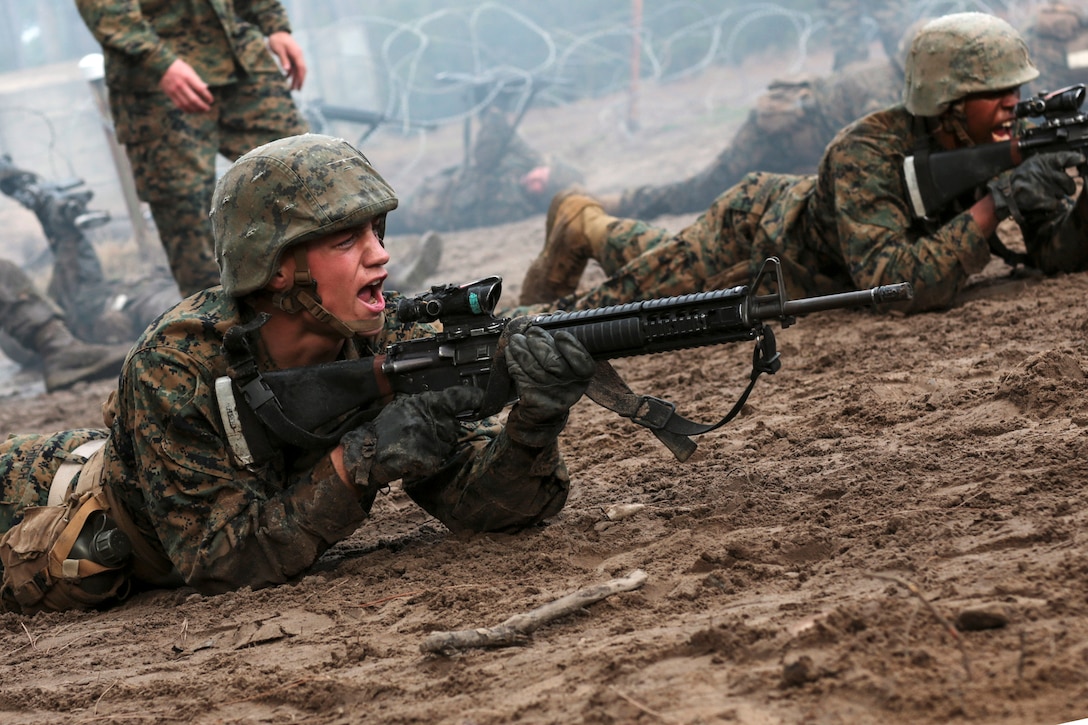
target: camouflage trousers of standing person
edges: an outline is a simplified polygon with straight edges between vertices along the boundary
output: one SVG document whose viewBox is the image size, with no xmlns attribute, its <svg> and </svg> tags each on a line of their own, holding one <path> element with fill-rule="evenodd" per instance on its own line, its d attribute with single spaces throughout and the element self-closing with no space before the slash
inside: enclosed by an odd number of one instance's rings
<svg viewBox="0 0 1088 725">
<path fill-rule="evenodd" d="M 68 453 L 89 441 L 105 438 L 107 434 L 105 430 L 82 428 L 50 434 L 34 434 L 11 436 L 0 443 L 0 534 L 5 533 L 22 520 L 24 511 L 30 506 L 45 506 L 48 502 L 50 486 L 60 465 L 69 459 Z"/>
<path fill-rule="evenodd" d="M 815 188 L 815 177 L 778 174 L 752 173 L 719 197 L 694 223 L 678 233 L 637 220 L 617 218 L 607 224 L 604 239 L 590 239 L 594 258 L 609 277 L 591 289 L 562 298 L 555 303 L 516 308 L 502 314 L 530 314 L 551 310 L 589 309 L 748 284 L 766 256 L 781 256 L 788 287 L 793 294 L 824 294 L 849 288 L 842 280 L 832 280 L 817 274 L 818 261 L 806 243 L 799 203 L 774 204 L 784 195 L 804 197 Z M 782 216 L 777 209 L 791 209 L 793 216 Z"/>
<path fill-rule="evenodd" d="M 125 145 L 133 170 L 139 196 L 149 205 L 172 272 L 183 297 L 219 283 L 219 272 L 214 255 L 209 211 L 216 178 L 216 160 L 219 153 L 232 161 L 253 148 L 276 139 L 305 132 L 309 129 L 294 103 L 282 75 L 261 73 L 246 76 L 234 84 L 210 88 L 215 99 L 208 113 L 183 113 L 163 93 L 129 93 L 113 107 L 125 109 L 115 120 L 119 141 Z"/>
</svg>

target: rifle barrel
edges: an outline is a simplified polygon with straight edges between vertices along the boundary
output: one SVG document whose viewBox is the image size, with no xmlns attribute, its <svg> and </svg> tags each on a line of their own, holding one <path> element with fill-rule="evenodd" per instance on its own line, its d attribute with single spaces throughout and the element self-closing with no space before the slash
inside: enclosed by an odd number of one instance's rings
<svg viewBox="0 0 1088 725">
<path fill-rule="evenodd" d="M 787 301 L 784 306 L 783 313 L 789 315 L 797 315 L 839 308 L 881 304 L 899 301 L 910 301 L 913 297 L 913 288 L 910 283 L 904 282 L 855 291 Z"/>
</svg>

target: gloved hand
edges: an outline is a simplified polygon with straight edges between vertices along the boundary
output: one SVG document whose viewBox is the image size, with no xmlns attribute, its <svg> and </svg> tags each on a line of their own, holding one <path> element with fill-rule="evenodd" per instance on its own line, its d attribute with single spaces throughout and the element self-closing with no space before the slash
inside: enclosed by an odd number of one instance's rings
<svg viewBox="0 0 1088 725">
<path fill-rule="evenodd" d="M 999 220 L 1011 216 L 1019 224 L 1025 223 L 1025 215 L 1032 215 L 1036 222 L 1045 220 L 1051 216 L 1067 213 L 1070 205 L 1068 199 L 1076 190 L 1075 180 L 1066 172 L 1067 168 L 1085 164 L 1084 154 L 1072 151 L 1056 151 L 1032 156 L 1018 166 L 1000 175 L 989 182 L 988 186 L 994 200 Z"/>
<path fill-rule="evenodd" d="M 461 412 L 477 409 L 483 401 L 484 392 L 476 387 L 459 386 L 440 391 L 431 391 L 416 395 L 399 397 L 384 408 L 374 420 L 347 433 L 341 439 L 345 467 L 357 487 L 380 486 L 400 478 L 419 479 L 436 473 L 450 457 L 461 433 L 461 423 L 455 416 Z"/>
<path fill-rule="evenodd" d="M 508 369 L 517 389 L 519 401 L 509 415 L 506 428 L 508 436 L 516 442 L 533 447 L 543 447 L 555 440 L 566 423 L 568 411 L 583 395 L 596 369 L 596 363 L 582 344 L 570 332 L 560 331 L 553 336 L 542 328 L 530 326 L 525 333 L 512 334 L 504 351 Z"/>
</svg>

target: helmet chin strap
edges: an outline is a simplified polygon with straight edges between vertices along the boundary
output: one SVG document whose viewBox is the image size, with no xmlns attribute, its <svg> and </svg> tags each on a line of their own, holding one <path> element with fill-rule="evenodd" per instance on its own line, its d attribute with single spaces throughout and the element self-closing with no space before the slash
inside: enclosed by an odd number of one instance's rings
<svg viewBox="0 0 1088 725">
<path fill-rule="evenodd" d="M 960 100 L 952 103 L 940 119 L 940 123 L 943 130 L 953 135 L 959 144 L 961 148 L 972 147 L 976 145 L 967 132 L 967 121 L 964 101 Z"/>
<path fill-rule="evenodd" d="M 338 318 L 321 304 L 321 298 L 317 291 L 317 284 L 310 273 L 304 245 L 297 245 L 294 250 L 296 265 L 292 287 L 285 291 L 273 295 L 273 303 L 280 309 L 290 314 L 296 314 L 304 310 L 345 338 L 350 339 L 361 334 L 371 334 L 383 328 L 385 319 L 384 312 L 374 319 L 346 322 Z"/>
</svg>

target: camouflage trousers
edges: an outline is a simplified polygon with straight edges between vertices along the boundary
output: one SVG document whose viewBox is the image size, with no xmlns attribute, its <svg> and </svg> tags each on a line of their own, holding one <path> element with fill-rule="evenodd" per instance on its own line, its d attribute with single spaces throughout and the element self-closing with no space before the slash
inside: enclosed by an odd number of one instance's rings
<svg viewBox="0 0 1088 725">
<path fill-rule="evenodd" d="M 29 506 L 46 506 L 52 480 L 61 464 L 67 460 L 67 453 L 89 441 L 104 438 L 107 434 L 106 430 L 90 429 L 75 429 L 46 435 L 39 434 L 15 435 L 0 443 L 0 534 L 4 533 L 22 520 L 24 512 Z"/>
<path fill-rule="evenodd" d="M 589 240 L 595 257 L 609 278 L 593 288 L 564 298 L 546 308 L 563 310 L 586 309 L 723 288 L 749 283 L 765 256 L 781 255 L 793 290 L 800 289 L 808 293 L 824 293 L 830 285 L 840 292 L 843 285 L 805 278 L 804 268 L 812 264 L 812 253 L 807 248 L 808 236 L 803 233 L 802 203 L 774 204 L 785 194 L 801 199 L 814 189 L 815 177 L 753 173 L 723 194 L 694 223 L 678 233 L 637 220 L 618 218 L 608 224 L 604 238 Z M 536 308 L 520 308 L 514 314 L 541 311 Z"/>
<path fill-rule="evenodd" d="M 281 75 L 264 73 L 248 76 L 234 84 L 210 88 L 215 98 L 211 111 L 199 114 L 181 112 L 163 93 L 125 93 L 114 108 L 125 108 L 121 118 L 116 119 L 119 142 L 124 144 L 131 163 L 139 197 L 148 202 L 173 275 L 183 297 L 219 283 L 219 272 L 214 255 L 209 212 L 216 179 L 216 161 L 218 153 L 233 161 L 252 148 L 283 137 L 306 132 L 308 128 L 293 101 Z"/>
</svg>

